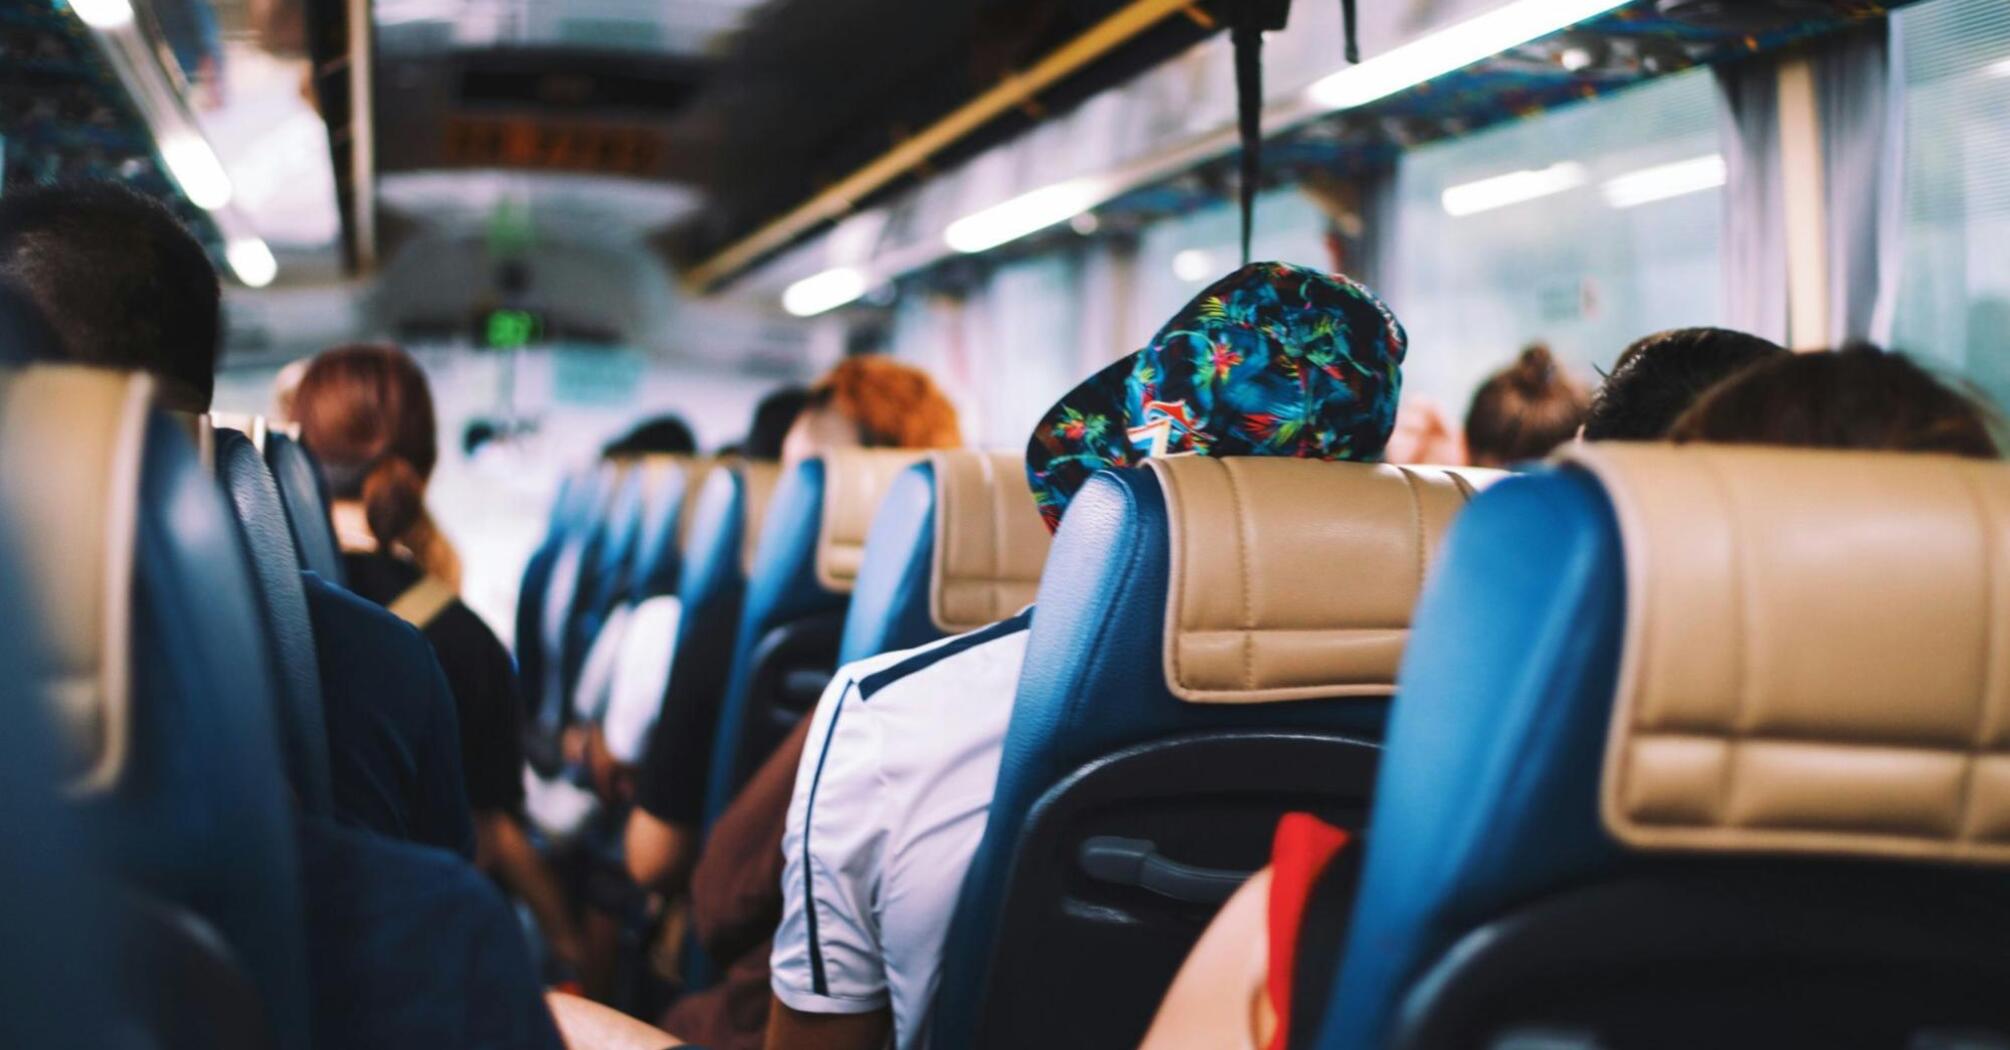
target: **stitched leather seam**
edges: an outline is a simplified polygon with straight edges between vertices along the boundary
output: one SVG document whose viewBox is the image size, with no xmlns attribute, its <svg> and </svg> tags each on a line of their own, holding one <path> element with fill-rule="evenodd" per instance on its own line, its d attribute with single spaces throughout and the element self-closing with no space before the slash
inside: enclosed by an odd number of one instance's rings
<svg viewBox="0 0 2010 1050">
<path fill-rule="evenodd" d="M 1236 523 L 1236 545 L 1241 575 L 1240 581 L 1242 598 L 1244 635 L 1242 649 L 1244 680 L 1244 688 L 1254 688 L 1253 653 L 1254 632 L 1257 628 L 1253 610 L 1251 575 L 1249 565 L 1249 540 L 1243 504 L 1233 465 L 1225 462 L 1220 465 L 1227 482 Z"/>
</svg>

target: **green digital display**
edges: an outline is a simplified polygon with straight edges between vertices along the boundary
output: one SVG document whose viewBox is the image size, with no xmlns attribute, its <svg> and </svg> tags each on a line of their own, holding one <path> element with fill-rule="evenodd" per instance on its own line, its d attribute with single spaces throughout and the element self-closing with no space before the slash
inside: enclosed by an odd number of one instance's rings
<svg viewBox="0 0 2010 1050">
<path fill-rule="evenodd" d="M 485 346 L 492 349 L 516 349 L 529 345 L 538 340 L 542 333 L 541 319 L 533 312 L 517 309 L 500 309 L 491 312 L 487 315 L 483 329 L 483 341 Z"/>
</svg>

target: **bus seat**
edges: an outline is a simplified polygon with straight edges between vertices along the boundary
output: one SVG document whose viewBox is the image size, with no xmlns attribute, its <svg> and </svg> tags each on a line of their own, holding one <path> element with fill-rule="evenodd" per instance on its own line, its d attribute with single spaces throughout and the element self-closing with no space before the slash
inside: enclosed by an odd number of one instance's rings
<svg viewBox="0 0 2010 1050">
<path fill-rule="evenodd" d="M 920 451 L 850 448 L 799 463 L 777 484 L 750 571 L 708 775 L 705 811 L 706 826 L 716 819 L 748 777 L 814 703 L 835 667 L 849 593 L 864 559 L 865 542 L 877 507 L 896 476 L 924 456 Z"/>
<path fill-rule="evenodd" d="M 328 496 L 320 469 L 311 452 L 288 435 L 273 430 L 267 435 L 264 456 L 278 487 L 302 567 L 339 586 L 345 579 L 339 550 L 330 518 Z"/>
<path fill-rule="evenodd" d="M 1413 603 L 1451 519 L 1495 472 L 1256 458 L 1171 457 L 1093 477 L 1070 506 L 1047 561 L 990 814 L 950 926 L 932 1037 L 944 1046 L 1136 1045 L 1175 969 L 1216 909 L 1248 874 L 1265 863 L 1278 817 L 1302 809 L 1350 829 L 1364 824 L 1382 727 Z"/>
<path fill-rule="evenodd" d="M 1421 605 L 1391 725 L 1344 953 L 1318 1031 L 1319 1048 L 1501 1046 L 1540 1030 L 1550 1046 L 2003 1045 L 2010 1034 L 2010 960 L 2000 948 L 2010 933 L 2010 758 L 2010 687 L 2002 654 L 2010 605 L 2010 472 L 2001 464 L 1935 457 L 1765 449 L 1606 445 L 1570 450 L 1561 468 L 1505 482 L 1479 500 L 1455 529 L 1443 567 Z"/>
<path fill-rule="evenodd" d="M 646 498 L 627 584 L 626 600 L 638 603 L 653 597 L 675 594 L 683 559 L 680 537 L 693 489 L 689 481 L 690 475 L 705 471 L 707 464 L 689 457 L 664 455 L 647 457 L 643 467 L 650 472 Z"/>
<path fill-rule="evenodd" d="M 291 796 L 281 759 L 269 644 L 238 535 L 218 489 L 178 424 L 150 409 L 150 382 L 141 376 L 53 365 L 0 373 L 0 530 L 17 549 L 29 606 L 38 610 L 41 694 L 58 716 L 71 799 L 90 823 L 118 882 L 171 912 L 170 930 L 209 926 L 221 941 L 184 935 L 178 943 L 241 981 L 247 979 L 259 1002 L 234 1001 L 218 1017 L 265 1028 L 263 1045 L 303 1048 L 310 1025 Z M 185 967 L 165 975 L 164 987 L 198 975 Z M 220 1027 L 209 1036 L 219 1045 L 241 1046 Z"/>
<path fill-rule="evenodd" d="M 838 662 L 842 664 L 976 629 L 1011 616 L 1032 602 L 1051 540 L 1026 487 L 1023 460 L 1018 454 L 940 449 L 901 473 L 889 488 L 875 516 L 849 606 Z"/>
<path fill-rule="evenodd" d="M 578 514 L 559 541 L 539 594 L 540 602 L 534 636 L 517 640 L 520 652 L 536 645 L 539 650 L 534 660 L 524 663 L 537 669 L 536 678 L 524 678 L 526 712 L 544 729 L 554 733 L 565 717 L 562 709 L 570 680 L 565 659 L 567 640 L 572 637 L 571 625 L 590 588 L 589 567 L 597 556 L 609 503 L 618 491 L 621 472 L 616 464 L 603 461 L 592 470 L 582 487 Z"/>
<path fill-rule="evenodd" d="M 525 696 L 527 715 L 534 717 L 538 710 L 537 702 L 544 679 L 544 615 L 547 596 L 559 555 L 583 517 L 592 478 L 591 473 L 573 472 L 562 477 L 550 511 L 545 534 L 527 562 L 520 583 L 517 601 L 514 644 L 519 680 Z"/>
<path fill-rule="evenodd" d="M 255 583 L 254 590 L 270 637 L 280 701 L 279 719 L 289 776 L 304 811 L 323 816 L 331 814 L 332 798 L 326 730 L 313 628 L 301 575 L 301 566 L 278 487 L 262 455 L 247 435 L 235 429 L 217 429 L 212 443 L 216 478 L 230 500 Z"/>
<path fill-rule="evenodd" d="M 645 802 L 658 816 L 672 823 L 698 824 L 702 819 L 706 785 L 721 705 L 728 681 L 744 598 L 752 535 L 758 535 L 779 478 L 779 467 L 768 462 L 738 461 L 711 470 L 692 508 L 688 556 L 678 589 L 681 612 L 669 679 L 647 748 L 646 761 L 661 784 Z"/>
<path fill-rule="evenodd" d="M 626 596 L 649 495 L 651 472 L 640 459 L 620 463 L 621 476 L 611 504 L 601 522 L 598 540 L 582 571 L 564 645 L 566 698 L 577 683 L 589 652 L 610 615 Z"/>
</svg>

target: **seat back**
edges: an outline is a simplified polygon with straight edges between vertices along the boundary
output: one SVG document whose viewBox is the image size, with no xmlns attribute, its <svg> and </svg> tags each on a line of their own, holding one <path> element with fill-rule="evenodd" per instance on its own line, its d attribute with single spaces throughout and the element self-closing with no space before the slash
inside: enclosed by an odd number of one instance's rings
<svg viewBox="0 0 2010 1050">
<path fill-rule="evenodd" d="M 65 777 L 78 810 L 94 823 L 117 881 L 188 923 L 212 928 L 224 947 L 208 951 L 256 991 L 257 1002 L 235 1002 L 231 1016 L 258 1019 L 271 1045 L 302 1047 L 310 1027 L 290 789 L 282 766 L 273 663 L 241 540 L 219 491 L 177 424 L 150 410 L 148 380 L 82 368 L 46 367 L 0 374 L 0 530 L 21 548 L 27 604 L 38 611 L 42 632 L 33 677 L 61 729 Z"/>
<path fill-rule="evenodd" d="M 850 590 L 864 562 L 866 542 L 875 511 L 895 477 L 924 456 L 919 450 L 851 449 L 798 463 L 779 483 L 760 533 L 733 652 L 732 669 L 721 708 L 706 792 L 706 822 L 708 827 L 757 767 L 813 704 L 835 668 Z"/>
<path fill-rule="evenodd" d="M 728 682 L 744 598 L 752 534 L 758 534 L 778 480 L 779 468 L 768 463 L 738 462 L 711 470 L 692 508 L 687 561 L 677 590 L 682 609 L 669 678 L 645 759 L 656 788 L 642 802 L 665 821 L 695 825 L 700 822 L 721 705 Z"/>
<path fill-rule="evenodd" d="M 232 429 L 216 429 L 212 445 L 217 480 L 230 501 L 252 572 L 254 589 L 271 642 L 279 689 L 279 717 L 289 778 L 305 812 L 327 816 L 332 808 L 328 748 L 313 627 L 300 574 L 301 565 L 279 489 L 263 456 L 245 433 Z"/>
<path fill-rule="evenodd" d="M 545 606 L 560 552 L 579 525 L 592 481 L 591 473 L 572 472 L 562 477 L 550 511 L 546 533 L 527 561 L 519 588 L 515 621 L 514 644 L 519 680 L 527 700 L 526 715 L 536 717 L 545 676 L 544 639 Z"/>
<path fill-rule="evenodd" d="M 1951 1030 L 1993 1046 L 2010 1034 L 2003 938 L 2010 933 L 2010 778 L 2010 681 L 2001 672 L 2010 585 L 1998 558 L 2010 545 L 2010 467 L 1935 457 L 1756 449 L 1596 445 L 1570 452 L 1563 468 L 1499 485 L 1468 512 L 1420 612 L 1377 788 L 1375 825 L 1333 994 L 1321 1005 L 1320 1047 L 1487 1045 L 1521 1029 L 1675 1045 L 1697 1036 L 1714 1045 L 1931 1045 Z"/>
<path fill-rule="evenodd" d="M 688 476 L 705 469 L 707 465 L 688 457 L 663 455 L 646 457 L 641 465 L 646 474 L 646 493 L 624 595 L 625 600 L 636 603 L 658 596 L 676 594 L 684 554 L 680 540 L 689 495 L 694 491 Z"/>
<path fill-rule="evenodd" d="M 1047 562 L 987 824 L 952 919 L 931 1037 L 941 1046 L 1136 1045 L 1176 967 L 1223 899 L 1266 859 L 1275 822 L 1285 811 L 1308 810 L 1351 829 L 1363 824 L 1379 737 L 1414 601 L 1450 520 L 1491 473 L 1279 459 L 1178 457 L 1095 476 L 1072 501 Z M 1059 1033 L 1045 1019 L 1058 1015 L 1072 1019 Z"/>
<path fill-rule="evenodd" d="M 302 567 L 339 586 L 345 582 L 339 547 L 333 531 L 325 481 L 318 464 L 309 450 L 287 434 L 274 431 L 267 434 L 263 452 L 283 501 L 286 516 Z"/>
<path fill-rule="evenodd" d="M 961 633 L 1010 617 L 1032 601 L 1051 540 L 1027 488 L 1022 460 L 1017 454 L 940 449 L 894 478 L 874 518 L 846 617 L 839 664 Z"/>
<path fill-rule="evenodd" d="M 541 591 L 541 603 L 532 640 L 518 639 L 520 651 L 534 644 L 540 649 L 534 659 L 523 661 L 523 666 L 537 668 L 536 678 L 524 678 L 526 710 L 536 724 L 553 731 L 564 720 L 568 686 L 579 668 L 567 664 L 568 640 L 577 637 L 571 626 L 591 590 L 590 569 L 601 544 L 609 505 L 618 491 L 621 473 L 614 463 L 599 463 L 582 484 L 577 514 L 555 548 Z"/>
</svg>

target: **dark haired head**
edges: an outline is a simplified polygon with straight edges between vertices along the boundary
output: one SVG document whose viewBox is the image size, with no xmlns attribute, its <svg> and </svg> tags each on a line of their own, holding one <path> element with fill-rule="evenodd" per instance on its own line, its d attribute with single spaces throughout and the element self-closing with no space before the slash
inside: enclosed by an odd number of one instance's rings
<svg viewBox="0 0 2010 1050">
<path fill-rule="evenodd" d="M 1993 459 L 2001 455 L 1988 427 L 1987 412 L 1974 401 L 1943 384 L 1902 355 L 1859 344 L 1837 351 L 1784 355 L 1752 366 L 1708 392 L 1672 426 L 1667 437 L 1678 442 L 1749 444 L 1876 451 L 1925 452 Z"/>
<path fill-rule="evenodd" d="M 0 365 L 13 366 L 43 361 L 60 360 L 64 357 L 57 337 L 35 304 L 20 290 L 4 279 L 0 279 Z"/>
<path fill-rule="evenodd" d="M 781 458 L 783 445 L 789 430 L 809 400 L 810 394 L 806 387 L 789 386 L 774 391 L 764 397 L 756 409 L 750 429 L 741 450 L 745 457 L 759 461 L 777 461 Z"/>
<path fill-rule="evenodd" d="M 687 424 L 678 416 L 667 414 L 646 420 L 603 448 L 602 454 L 605 458 L 651 454 L 692 454 L 696 448 L 695 439 Z"/>
<path fill-rule="evenodd" d="M 1473 465 L 1495 467 L 1541 458 L 1574 437 L 1583 421 L 1588 403 L 1583 389 L 1559 367 L 1548 347 L 1539 343 L 1525 348 L 1514 363 L 1492 375 L 1475 394 L 1464 423 L 1469 456 Z"/>
<path fill-rule="evenodd" d="M 163 204 L 116 183 L 96 182 L 26 189 L 0 198 L 0 276 L 15 283 L 38 307 L 54 331 L 67 358 L 87 363 L 151 372 L 161 382 L 161 402 L 180 411 L 207 411 L 212 396 L 219 345 L 220 294 L 217 275 L 202 247 Z"/>
<path fill-rule="evenodd" d="M 1751 364 L 1787 352 L 1772 342 L 1749 334 L 1715 327 L 1692 327 L 1659 332 L 1636 341 L 1623 351 L 1600 389 L 1593 396 L 1584 427 L 1585 440 L 1659 440 L 1678 416 L 1713 385 Z"/>
</svg>

